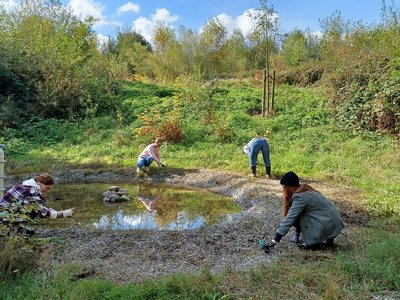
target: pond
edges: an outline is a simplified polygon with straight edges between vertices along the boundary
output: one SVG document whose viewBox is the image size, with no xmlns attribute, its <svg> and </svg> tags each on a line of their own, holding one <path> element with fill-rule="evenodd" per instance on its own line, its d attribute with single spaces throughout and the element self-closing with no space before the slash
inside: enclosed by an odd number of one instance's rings
<svg viewBox="0 0 400 300">
<path fill-rule="evenodd" d="M 242 211 L 232 198 L 209 192 L 173 187 L 164 185 L 144 184 L 118 184 L 121 188 L 129 192 L 131 200 L 121 203 L 103 202 L 103 193 L 114 184 L 94 183 L 87 184 L 77 184 L 57 185 L 45 195 L 46 199 L 46 206 L 59 210 L 74 207 L 75 217 L 52 220 L 40 220 L 41 226 L 56 228 L 63 227 L 80 227 L 109 230 L 160 229 L 175 230 L 194 229 L 209 225 L 214 224 L 225 218 L 231 218 L 233 214 Z"/>
</svg>

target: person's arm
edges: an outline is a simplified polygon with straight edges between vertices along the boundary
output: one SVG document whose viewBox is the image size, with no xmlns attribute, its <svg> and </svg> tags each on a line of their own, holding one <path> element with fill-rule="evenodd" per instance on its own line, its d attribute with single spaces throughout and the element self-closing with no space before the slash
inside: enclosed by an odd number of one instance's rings
<svg viewBox="0 0 400 300">
<path fill-rule="evenodd" d="M 56 218 L 69 217 L 73 215 L 73 209 L 70 209 L 58 211 L 54 210 L 55 209 L 47 208 L 45 205 L 45 200 L 44 198 L 38 189 L 34 187 L 31 187 L 30 192 L 29 202 L 34 202 L 38 204 L 39 204 L 40 208 L 37 212 L 38 216 L 42 218 Z"/>
<path fill-rule="evenodd" d="M 303 211 L 306 205 L 306 204 L 303 198 L 298 196 L 295 196 L 292 201 L 292 205 L 289 210 L 287 215 L 282 221 L 278 227 L 275 234 L 274 238 L 268 243 L 261 248 L 267 253 L 274 248 L 276 244 L 280 242 L 281 238 L 286 235 L 295 222 Z"/>
<path fill-rule="evenodd" d="M 299 196 L 300 195 L 295 195 L 292 200 L 292 204 L 289 210 L 287 215 L 282 221 L 278 227 L 276 231 L 276 234 L 274 240 L 278 243 L 282 237 L 286 235 L 295 222 L 299 217 L 305 208 L 306 204 L 306 202 L 303 197 Z"/>
</svg>

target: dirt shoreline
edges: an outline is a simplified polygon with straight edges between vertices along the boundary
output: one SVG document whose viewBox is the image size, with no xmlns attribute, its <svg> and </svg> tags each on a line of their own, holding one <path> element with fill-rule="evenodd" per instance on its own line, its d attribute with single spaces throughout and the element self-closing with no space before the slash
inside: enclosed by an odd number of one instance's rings
<svg viewBox="0 0 400 300">
<path fill-rule="evenodd" d="M 151 278 L 178 273 L 198 273 L 205 269 L 218 273 L 228 270 L 239 271 L 258 267 L 263 264 L 270 264 L 283 257 L 290 256 L 312 256 L 316 259 L 324 259 L 334 256 L 335 250 L 316 251 L 310 252 L 300 250 L 285 237 L 278 246 L 267 256 L 257 247 L 257 240 L 264 234 L 271 239 L 282 217 L 281 210 L 281 187 L 278 180 L 263 178 L 254 179 L 238 173 L 203 169 L 184 170 L 180 169 L 156 170 L 149 177 L 138 181 L 164 183 L 176 186 L 198 188 L 230 196 L 244 209 L 230 221 L 225 220 L 214 225 L 199 229 L 178 231 L 158 230 L 112 231 L 89 230 L 69 228 L 61 229 L 48 229 L 38 230 L 38 237 L 60 237 L 66 242 L 56 246 L 50 251 L 49 262 L 56 265 L 74 263 L 80 263 L 87 271 L 88 276 L 110 280 L 116 283 L 136 282 Z M 345 248 L 352 247 L 352 236 L 359 226 L 365 224 L 367 215 L 353 204 L 359 197 L 355 191 L 331 186 L 318 182 L 307 182 L 326 195 L 336 203 L 347 226 L 343 233 L 337 239 L 337 248 Z M 118 171 L 102 171 L 72 170 L 68 172 L 52 172 L 57 183 L 94 182 L 116 183 L 121 182 L 137 182 L 138 180 L 132 171 L 127 169 Z M 9 185 L 27 177 L 16 176 L 7 180 Z"/>
</svg>

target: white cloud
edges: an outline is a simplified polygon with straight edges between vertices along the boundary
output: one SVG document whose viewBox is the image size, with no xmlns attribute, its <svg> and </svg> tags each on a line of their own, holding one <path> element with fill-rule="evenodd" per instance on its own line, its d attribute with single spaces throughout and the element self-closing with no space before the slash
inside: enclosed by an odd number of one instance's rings
<svg viewBox="0 0 400 300">
<path fill-rule="evenodd" d="M 97 43 L 99 47 L 100 47 L 105 44 L 107 43 L 110 38 L 109 36 L 105 36 L 105 35 L 99 33 L 98 35 L 97 33 Z"/>
<path fill-rule="evenodd" d="M 320 31 L 315 31 L 310 33 L 311 36 L 316 38 L 318 39 L 322 39 L 323 35 L 324 34 Z"/>
<path fill-rule="evenodd" d="M 226 27 L 229 33 L 232 33 L 234 29 L 239 29 L 245 37 L 247 35 L 252 31 L 250 30 L 254 29 L 255 23 L 253 19 L 249 16 L 250 14 L 254 15 L 256 9 L 252 8 L 245 11 L 240 15 L 236 17 L 234 17 L 230 16 L 225 13 L 223 13 L 214 18 L 218 19 L 225 27 Z M 280 17 L 276 14 L 275 13 L 272 17 L 272 22 L 277 22 L 279 18 Z M 202 32 L 203 28 L 204 27 L 200 28 L 200 32 Z"/>
<path fill-rule="evenodd" d="M 151 18 L 153 22 L 162 22 L 168 24 L 173 23 L 173 22 L 178 20 L 180 16 L 176 15 L 170 15 L 170 13 L 167 9 L 163 8 L 159 9 L 157 9 L 155 14 L 151 15 Z"/>
<path fill-rule="evenodd" d="M 232 26 L 233 25 L 232 18 L 232 17 L 224 13 L 223 13 L 219 15 L 214 18 L 217 19 L 226 27 L 227 27 L 227 28 Z"/>
<path fill-rule="evenodd" d="M 100 3 L 93 0 L 70 0 L 67 6 L 71 8 L 74 13 L 79 17 L 83 19 L 89 16 L 93 17 L 98 20 L 94 23 L 94 28 L 106 25 L 112 25 L 121 26 L 120 22 L 106 20 L 108 19 L 103 15 L 103 11 L 105 10 L 105 6 Z"/>
<path fill-rule="evenodd" d="M 150 41 L 152 37 L 152 35 L 153 29 L 155 24 L 150 20 L 147 20 L 149 19 L 142 17 L 140 17 L 134 21 L 133 24 L 133 29 L 137 32 L 144 36 L 146 40 Z"/>
<path fill-rule="evenodd" d="M 179 15 L 171 15 L 169 11 L 165 8 L 161 8 L 156 10 L 155 14 L 151 14 L 150 19 L 144 17 L 140 17 L 133 22 L 133 29 L 145 37 L 146 40 L 151 41 L 154 28 L 159 23 L 170 25 L 179 19 Z"/>
<path fill-rule="evenodd" d="M 254 9 L 250 9 L 245 11 L 242 13 L 243 14 L 235 18 L 237 28 L 242 32 L 244 36 L 245 36 L 250 33 L 250 32 L 254 27 L 254 19 L 253 21 L 251 17 L 249 17 L 249 14 L 254 14 Z"/>
<path fill-rule="evenodd" d="M 117 11 L 119 15 L 125 13 L 130 12 L 130 11 L 135 13 L 139 13 L 140 9 L 140 8 L 138 4 L 131 3 L 133 2 L 129 2 L 125 4 L 119 7 L 118 7 Z"/>
<path fill-rule="evenodd" d="M 76 14 L 83 17 L 84 18 L 88 16 L 92 16 L 99 20 L 100 22 L 104 20 L 103 14 L 104 6 L 100 3 L 98 3 L 92 0 L 71 0 L 68 4 L 69 7 L 71 7 L 75 14 Z"/>
<path fill-rule="evenodd" d="M 17 2 L 13 0 L 6 0 L 8 1 L 3 0 L 1 2 L 0 0 L 0 5 L 4 7 L 7 10 L 9 10 L 17 6 Z"/>
</svg>

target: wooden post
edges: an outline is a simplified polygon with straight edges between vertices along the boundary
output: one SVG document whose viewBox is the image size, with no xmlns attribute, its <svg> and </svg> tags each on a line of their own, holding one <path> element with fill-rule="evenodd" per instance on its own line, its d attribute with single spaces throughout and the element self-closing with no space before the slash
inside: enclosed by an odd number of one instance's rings
<svg viewBox="0 0 400 300">
<path fill-rule="evenodd" d="M 269 67 L 266 68 L 268 68 L 267 75 L 267 89 L 268 87 L 267 92 L 267 111 L 269 115 L 270 111 L 270 82 Z"/>
<path fill-rule="evenodd" d="M 266 69 L 264 69 L 263 74 L 263 88 L 262 105 L 262 116 L 265 116 L 266 106 L 266 85 L 267 77 L 267 73 Z"/>
<path fill-rule="evenodd" d="M 273 73 L 273 77 L 272 81 L 273 79 L 272 88 L 272 93 L 271 106 L 271 110 L 274 114 L 275 110 L 274 109 L 274 105 L 275 89 L 275 85 L 276 73 L 274 69 Z"/>
<path fill-rule="evenodd" d="M 3 148 L 5 148 L 5 146 L 4 144 L 0 144 L 0 195 L 1 197 L 4 193 L 4 177 L 5 179 L 4 172 L 4 166 L 5 162 L 4 157 L 4 153 Z"/>
</svg>

